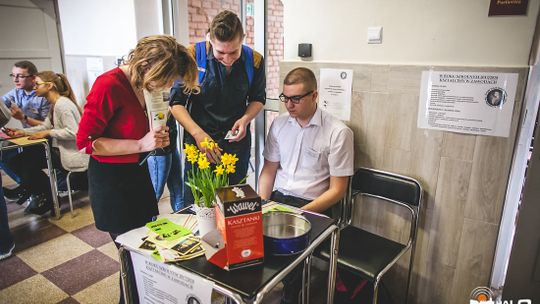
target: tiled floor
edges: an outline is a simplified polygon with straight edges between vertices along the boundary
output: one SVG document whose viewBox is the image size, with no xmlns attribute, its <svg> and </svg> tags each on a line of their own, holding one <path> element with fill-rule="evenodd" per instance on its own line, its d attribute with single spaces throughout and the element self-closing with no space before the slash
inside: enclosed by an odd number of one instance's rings
<svg viewBox="0 0 540 304">
<path fill-rule="evenodd" d="M 0 262 L 0 303 L 118 303 L 119 289 L 119 267 L 117 250 L 108 234 L 96 229 L 88 198 L 84 192 L 74 194 L 76 215 L 71 217 L 67 197 L 61 199 L 62 216 L 59 220 L 31 215 L 24 215 L 24 207 L 8 201 L 9 222 L 16 245 L 13 256 Z M 160 214 L 171 213 L 167 191 L 159 203 Z M 279 303 L 280 288 L 276 288 L 268 297 L 266 303 Z M 323 303 L 321 294 L 326 288 L 312 294 L 312 302 Z M 223 303 L 223 298 L 213 296 L 213 303 Z M 6 185 L 10 187 L 9 180 Z"/>
</svg>

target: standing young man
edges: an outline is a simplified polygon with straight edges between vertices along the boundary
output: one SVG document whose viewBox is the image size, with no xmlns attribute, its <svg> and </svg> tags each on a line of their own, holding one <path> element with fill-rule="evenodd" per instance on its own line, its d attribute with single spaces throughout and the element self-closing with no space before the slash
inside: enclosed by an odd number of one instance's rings
<svg viewBox="0 0 540 304">
<path fill-rule="evenodd" d="M 217 162 L 223 152 L 236 154 L 239 159 L 235 173 L 229 176 L 230 184 L 236 184 L 246 177 L 250 157 L 251 139 L 249 124 L 264 106 L 266 82 L 264 64 L 264 60 L 261 54 L 242 45 L 244 34 L 242 24 L 237 15 L 229 11 L 222 11 L 212 21 L 208 35 L 209 41 L 190 46 L 189 50 L 197 60 L 199 68 L 199 79 L 201 90 L 199 94 L 185 95 L 178 89 L 178 94 L 171 96 L 172 104 L 172 112 L 175 117 L 185 129 L 184 143 L 195 144 L 201 149 L 200 143 L 206 139 L 215 141 L 221 149 L 205 150 L 210 162 Z M 184 187 L 184 204 L 188 205 L 194 202 L 190 188 Z M 191 164 L 186 161 L 185 176 L 191 168 Z M 231 139 L 224 140 L 229 130 L 234 135 Z"/>
<path fill-rule="evenodd" d="M 273 121 L 268 134 L 263 155 L 265 159 L 259 180 L 259 193 L 262 199 L 270 199 L 315 212 L 323 213 L 343 198 L 347 190 L 349 177 L 353 175 L 354 169 L 353 133 L 343 122 L 317 107 L 318 90 L 315 76 L 311 70 L 301 67 L 290 71 L 284 79 L 283 92 L 279 97 L 286 107 L 288 112 L 279 116 Z M 282 303 L 297 303 L 299 292 L 301 288 L 301 270 L 303 266 L 299 267 L 284 279 Z"/>
</svg>

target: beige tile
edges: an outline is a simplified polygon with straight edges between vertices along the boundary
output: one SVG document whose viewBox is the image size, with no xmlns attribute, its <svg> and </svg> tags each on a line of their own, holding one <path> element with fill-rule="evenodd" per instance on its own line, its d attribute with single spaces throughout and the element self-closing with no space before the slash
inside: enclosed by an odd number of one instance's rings
<svg viewBox="0 0 540 304">
<path fill-rule="evenodd" d="M 436 204 L 433 207 L 433 218 L 431 224 L 432 233 L 430 243 L 432 247 L 432 253 L 431 260 L 443 265 L 449 266 L 455 268 L 457 263 L 457 256 L 462 235 L 463 219 L 472 164 L 468 162 L 442 157 L 435 197 Z"/>
<path fill-rule="evenodd" d="M 495 248 L 498 232 L 498 225 L 488 223 L 475 220 L 464 219 L 463 228 L 463 236 L 461 240 L 457 261 L 456 274 L 452 286 L 452 293 L 453 298 L 451 303 L 467 303 L 469 295 L 473 288 L 480 286 L 488 286 L 494 256 Z"/>
<path fill-rule="evenodd" d="M 92 247 L 73 235 L 69 234 L 65 234 L 49 241 L 27 249 L 16 255 L 31 267 L 38 272 L 42 272 L 72 259 L 92 250 Z"/>
<path fill-rule="evenodd" d="M 117 248 L 114 243 L 112 241 L 96 249 L 99 250 L 101 252 L 117 261 L 119 261 L 118 249 Z"/>
<path fill-rule="evenodd" d="M 384 138 L 386 148 L 391 147 L 389 148 L 399 149 L 407 151 L 411 151 L 411 146 L 413 131 L 416 127 L 418 100 L 418 94 L 392 93 L 388 95 L 388 106 L 387 111 L 377 113 L 379 117 L 384 115 L 388 117 L 386 122 L 387 126 L 387 131 Z"/>
<path fill-rule="evenodd" d="M 457 159 L 468 161 L 472 161 L 473 159 L 475 145 L 477 136 L 469 134 L 461 134 L 449 132 L 445 132 L 443 141 L 442 156 Z"/>
<path fill-rule="evenodd" d="M 480 136 L 477 140 L 473 160 L 473 164 L 465 212 L 465 216 L 470 219 L 474 219 L 488 222 L 494 224 L 499 224 L 508 180 L 512 152 L 508 149 L 509 145 L 509 139 L 500 137 Z"/>
<path fill-rule="evenodd" d="M 374 65 L 372 66 L 371 67 L 371 92 L 388 92 L 388 82 L 390 67 L 389 65 Z"/>
<path fill-rule="evenodd" d="M 53 224 L 69 232 L 73 231 L 91 224 L 94 223 L 94 219 L 92 211 L 89 204 L 79 208 L 75 209 L 76 214 L 73 218 L 70 213 L 66 213 L 58 220 L 50 218 L 49 221 Z"/>
<path fill-rule="evenodd" d="M 79 303 L 84 304 L 100 304 L 117 303 L 119 299 L 120 290 L 119 283 L 119 272 L 114 274 L 90 286 L 74 295 L 73 296 Z"/>
<path fill-rule="evenodd" d="M 13 304 L 22 303 L 26 304 L 33 303 L 57 303 L 69 297 L 66 293 L 59 288 L 40 274 L 38 274 L 0 291 L 0 303 L 6 303 Z"/>
</svg>

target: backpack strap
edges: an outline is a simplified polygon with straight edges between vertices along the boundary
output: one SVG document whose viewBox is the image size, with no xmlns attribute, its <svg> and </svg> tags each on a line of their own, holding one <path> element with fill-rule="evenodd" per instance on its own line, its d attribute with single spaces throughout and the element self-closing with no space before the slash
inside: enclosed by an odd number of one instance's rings
<svg viewBox="0 0 540 304">
<path fill-rule="evenodd" d="M 196 62 L 198 67 L 199 75 L 199 84 L 201 84 L 204 78 L 206 71 L 206 62 L 207 54 L 206 45 L 206 41 L 202 41 L 197 43 L 196 42 L 195 48 L 196 46 Z"/>
<path fill-rule="evenodd" d="M 199 74 L 199 81 L 200 85 L 203 82 L 206 71 L 207 55 L 207 41 L 202 41 L 195 44 L 196 61 L 197 63 Z M 253 50 L 248 46 L 242 44 L 242 52 L 245 56 L 245 69 L 248 79 L 249 86 L 250 88 L 254 77 L 254 61 Z"/>
<path fill-rule="evenodd" d="M 242 49 L 245 56 L 245 62 L 244 60 L 245 65 L 245 69 L 247 74 L 249 86 L 250 88 L 253 81 L 254 73 L 254 64 L 253 51 L 249 46 L 243 45 L 242 44 Z"/>
</svg>

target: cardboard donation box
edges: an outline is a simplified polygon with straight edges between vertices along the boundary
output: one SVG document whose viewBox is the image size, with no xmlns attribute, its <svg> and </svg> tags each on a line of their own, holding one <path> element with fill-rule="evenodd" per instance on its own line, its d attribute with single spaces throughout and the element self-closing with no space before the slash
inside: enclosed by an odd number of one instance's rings
<svg viewBox="0 0 540 304">
<path fill-rule="evenodd" d="M 218 230 L 207 234 L 203 238 L 203 246 L 206 250 L 206 256 L 209 261 L 218 266 L 227 270 L 231 270 L 262 263 L 264 258 L 263 224 L 262 217 L 261 199 L 253 189 L 248 185 L 237 185 L 235 186 L 224 187 L 216 190 L 216 219 Z"/>
</svg>

